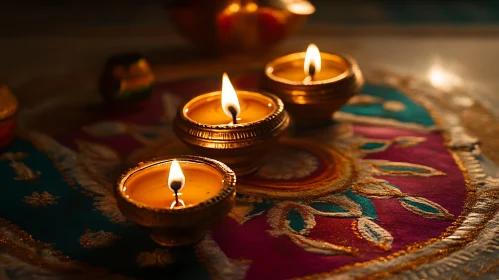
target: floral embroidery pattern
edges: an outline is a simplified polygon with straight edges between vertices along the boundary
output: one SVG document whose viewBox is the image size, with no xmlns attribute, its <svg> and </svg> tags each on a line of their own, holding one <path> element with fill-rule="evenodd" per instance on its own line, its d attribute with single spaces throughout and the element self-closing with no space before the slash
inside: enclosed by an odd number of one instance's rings
<svg viewBox="0 0 499 280">
<path fill-rule="evenodd" d="M 57 204 L 57 199 L 61 198 L 59 197 L 61 196 L 54 196 L 49 193 L 45 191 L 41 193 L 41 194 L 37 192 L 33 192 L 31 196 L 25 196 L 24 198 L 24 202 L 28 205 L 32 207 L 45 207 L 49 205 L 50 204 Z"/>
<path fill-rule="evenodd" d="M 288 153 L 273 152 L 268 158 L 279 158 L 280 167 L 275 169 L 266 169 L 263 177 L 261 172 L 257 173 L 254 178 L 240 178 L 238 186 L 237 204 L 230 216 L 242 224 L 256 217 L 266 215 L 268 222 L 272 229 L 268 232 L 273 236 L 288 236 L 292 242 L 310 252 L 327 255 L 346 254 L 356 254 L 357 248 L 334 244 L 322 240 L 312 239 L 307 236 L 316 225 L 315 216 L 333 218 L 354 218 L 352 227 L 359 238 L 366 240 L 376 247 L 387 251 L 391 249 L 393 238 L 389 232 L 377 223 L 378 219 L 372 199 L 397 199 L 402 207 L 412 213 L 426 218 L 448 220 L 452 219 L 453 215 L 436 203 L 422 197 L 418 197 L 403 193 L 398 187 L 376 176 L 404 176 L 421 177 L 444 176 L 445 173 L 428 166 L 417 164 L 374 159 L 363 159 L 365 155 L 383 151 L 394 145 L 400 148 L 411 147 L 420 143 L 425 139 L 408 137 L 389 140 L 370 139 L 359 137 L 352 137 L 343 139 L 332 139 L 324 145 L 305 141 L 283 140 L 282 144 L 293 146 Z M 282 176 L 282 170 L 286 170 L 288 163 L 291 168 L 303 168 L 308 171 L 301 177 L 302 181 L 294 185 L 286 181 L 293 176 Z M 328 177 L 343 178 L 344 180 L 330 180 L 328 186 L 321 186 L 316 183 L 324 172 Z M 296 161 L 303 153 L 317 159 L 301 161 L 302 166 L 297 166 Z M 334 162 L 333 166 L 326 166 L 319 158 L 329 158 L 324 162 Z M 292 193 L 299 188 L 300 195 L 285 196 L 286 192 Z M 259 192 L 255 189 L 265 187 L 265 191 Z M 345 168 L 353 165 L 353 169 Z M 277 172 L 273 177 L 271 172 Z"/>
<path fill-rule="evenodd" d="M 304 151 L 292 151 L 285 149 L 279 151 L 278 155 L 273 154 L 258 171 L 258 176 L 270 179 L 282 179 L 289 180 L 294 178 L 297 179 L 305 177 L 309 175 L 318 168 L 318 160 L 314 156 Z M 289 156 L 284 156 L 289 153 Z"/>
<path fill-rule="evenodd" d="M 118 237 L 116 234 L 110 232 L 106 232 L 102 230 L 97 231 L 93 231 L 90 229 L 86 229 L 84 233 L 80 238 L 80 244 L 85 248 L 98 248 L 107 247 L 113 244 Z"/>
</svg>

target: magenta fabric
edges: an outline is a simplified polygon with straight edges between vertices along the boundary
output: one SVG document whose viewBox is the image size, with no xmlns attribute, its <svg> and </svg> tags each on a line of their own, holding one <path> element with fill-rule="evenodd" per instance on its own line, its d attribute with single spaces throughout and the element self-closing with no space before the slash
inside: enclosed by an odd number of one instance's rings
<svg viewBox="0 0 499 280">
<path fill-rule="evenodd" d="M 218 226 L 213 229 L 213 238 L 225 254 L 232 260 L 246 260 L 251 262 L 246 275 L 246 279 L 283 279 L 333 271 L 342 267 L 386 257 L 415 244 L 421 244 L 433 238 L 439 238 L 463 211 L 467 193 L 462 173 L 454 159 L 445 146 L 443 136 L 437 132 L 419 132 L 379 126 L 354 125 L 354 135 L 368 138 L 389 140 L 402 136 L 424 137 L 425 141 L 412 147 L 401 147 L 393 145 L 383 151 L 366 155 L 363 159 L 379 159 L 425 165 L 445 173 L 445 176 L 422 177 L 384 176 L 379 177 L 398 187 L 403 193 L 424 198 L 438 204 L 453 215 L 453 219 L 444 220 L 424 217 L 414 214 L 403 208 L 397 199 L 370 199 L 375 208 L 378 219 L 376 223 L 390 233 L 394 239 L 390 250 L 384 250 L 375 246 L 365 239 L 359 238 L 352 228 L 353 218 L 332 218 L 319 216 L 315 216 L 316 226 L 309 232 L 308 237 L 339 245 L 355 247 L 358 251 L 352 255 L 322 255 L 307 251 L 290 241 L 288 236 L 274 237 L 268 233 L 271 228 L 265 214 L 252 219 L 241 225 L 233 219 L 228 217 Z M 97 114 L 89 123 L 100 121 L 116 121 L 147 125 L 153 125 L 162 117 L 161 94 L 168 92 L 175 94 L 185 99 L 200 93 L 219 89 L 220 83 L 214 80 L 196 80 L 195 83 L 187 81 L 169 82 L 158 86 L 151 99 L 142 104 L 142 108 L 134 112 Z M 63 143 L 71 148 L 76 148 L 74 139 L 95 142 L 111 147 L 125 157 L 142 145 L 130 136 L 122 136 L 96 139 L 78 128 L 67 136 L 59 138 Z M 251 89 L 257 86 L 257 75 L 247 75 L 240 78 L 232 78 L 233 85 L 239 89 Z"/>
</svg>

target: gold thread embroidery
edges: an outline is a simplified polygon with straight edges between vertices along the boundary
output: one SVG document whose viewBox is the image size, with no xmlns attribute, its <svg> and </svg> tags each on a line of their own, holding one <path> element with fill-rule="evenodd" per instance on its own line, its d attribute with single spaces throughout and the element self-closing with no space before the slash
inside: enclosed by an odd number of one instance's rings
<svg viewBox="0 0 499 280">
<path fill-rule="evenodd" d="M 350 99 L 347 104 L 351 106 L 364 106 L 374 104 L 378 104 L 383 103 L 383 99 L 379 97 L 371 96 L 373 95 L 363 94 L 359 94 L 357 95 L 356 95 L 351 98 Z"/>
<path fill-rule="evenodd" d="M 57 204 L 57 199 L 61 198 L 59 197 L 61 196 L 54 196 L 51 194 L 45 191 L 41 193 L 41 194 L 35 191 L 36 192 L 33 192 L 31 196 L 25 196 L 23 200 L 28 205 L 32 207 L 45 207 L 51 204 Z"/>
<path fill-rule="evenodd" d="M 22 230 L 17 226 L 0 217 L 0 247 L 9 254 L 21 260 L 43 268 L 62 273 L 61 278 L 68 279 L 78 279 L 77 276 L 84 277 L 81 279 L 89 279 L 97 276 L 109 279 L 131 279 L 120 275 L 111 274 L 105 269 L 93 267 L 89 265 L 71 259 L 67 256 L 63 255 L 62 252 L 53 250 L 51 244 L 46 243 L 33 239 L 31 235 Z"/>
<path fill-rule="evenodd" d="M 427 139 L 424 137 L 404 136 L 399 136 L 394 139 L 394 143 L 395 142 L 397 146 L 406 148 L 415 146 L 425 141 Z"/>
<path fill-rule="evenodd" d="M 391 185 L 387 182 L 383 180 L 377 179 L 379 180 L 371 180 L 363 181 L 353 185 L 353 191 L 357 193 L 367 197 L 380 198 L 386 198 L 401 197 L 406 196 L 399 189 Z"/>
<path fill-rule="evenodd" d="M 391 267 L 388 271 L 381 272 L 363 276 L 364 279 L 376 279 L 391 276 L 395 273 L 412 269 L 424 263 L 428 263 L 432 261 L 446 256 L 453 252 L 458 250 L 471 241 L 478 235 L 485 226 L 487 221 L 491 219 L 497 211 L 499 207 L 498 203 L 488 199 L 488 212 L 481 209 L 475 210 L 473 207 L 477 201 L 476 187 L 472 181 L 470 173 L 458 153 L 448 148 L 448 150 L 462 173 L 464 178 L 466 188 L 468 194 L 461 215 L 454 221 L 452 226 L 448 227 L 445 232 L 438 237 L 421 242 L 417 242 L 408 246 L 404 249 L 385 257 L 381 257 L 376 259 L 344 266 L 329 272 L 320 273 L 294 279 L 317 279 L 331 276 L 370 264 L 389 261 L 407 253 L 419 250 L 436 242 L 445 239 L 455 232 L 463 223 L 469 215 L 474 212 L 483 214 L 480 221 L 475 221 L 474 229 L 466 231 L 466 234 L 462 235 L 457 244 L 445 249 L 442 249 L 430 255 L 423 256 L 412 261 Z M 432 105 L 428 102 L 424 102 L 424 107 L 425 105 L 438 127 L 442 127 L 443 121 L 435 112 Z M 447 145 L 451 139 L 449 133 L 442 133 L 444 140 L 444 145 Z M 483 174 L 483 171 L 475 171 L 475 174 Z M 354 221 L 352 227 L 356 226 Z"/>
<path fill-rule="evenodd" d="M 354 255 L 358 253 L 358 249 L 348 246 L 344 246 L 333 244 L 320 240 L 308 238 L 304 236 L 296 234 L 288 234 L 289 238 L 296 244 L 305 250 L 313 253 L 327 255 L 332 255 L 345 254 Z"/>
<path fill-rule="evenodd" d="M 234 280 L 244 279 L 247 271 L 251 263 L 251 260 L 242 259 L 238 260 L 229 259 L 221 250 L 217 244 L 213 239 L 209 232 L 202 241 L 195 247 L 196 255 L 198 259 L 208 271 L 212 279 L 236 279 Z"/>
<path fill-rule="evenodd" d="M 428 166 L 417 164 L 402 162 L 395 162 L 386 160 L 370 159 L 362 159 L 361 161 L 366 164 L 371 166 L 371 170 L 373 175 L 377 175 L 384 176 L 382 175 L 399 176 L 416 176 L 423 177 L 440 176 L 444 176 L 447 174 Z"/>
<path fill-rule="evenodd" d="M 17 161 L 28 157 L 28 154 L 19 152 L 14 153 L 10 152 L 8 152 L 0 155 L 0 160 L 9 160 L 10 164 L 9 165 L 13 168 L 17 175 L 18 176 L 13 179 L 15 180 L 19 180 L 24 181 L 37 179 L 41 173 L 37 171 L 34 171 L 23 163 L 24 162 Z"/>
<path fill-rule="evenodd" d="M 115 234 L 110 232 L 106 232 L 102 230 L 97 231 L 93 231 L 90 229 L 85 229 L 84 233 L 80 238 L 80 244 L 85 248 L 97 248 L 108 247 L 112 245 L 118 238 L 119 237 Z"/>
<path fill-rule="evenodd" d="M 387 110 L 385 111 L 396 112 L 400 112 L 405 110 L 406 109 L 404 104 L 402 102 L 393 100 L 391 100 L 383 102 L 383 109 Z"/>
<path fill-rule="evenodd" d="M 35 147 L 46 154 L 53 163 L 56 168 L 63 176 L 65 182 L 74 189 L 88 196 L 95 196 L 94 203 L 94 207 L 110 218 L 110 221 L 115 223 L 126 224 L 128 220 L 118 211 L 114 196 L 112 193 L 112 181 L 108 184 L 92 177 L 93 173 L 88 171 L 85 166 L 75 152 L 61 145 L 51 138 L 43 134 L 37 133 L 31 133 L 27 134 L 21 134 L 22 137 L 33 143 Z M 76 184 L 80 184 L 83 188 L 78 188 Z"/>
<path fill-rule="evenodd" d="M 393 238 L 391 234 L 380 226 L 375 223 L 367 218 L 358 218 L 355 225 L 357 230 L 362 238 L 368 241 L 377 247 L 387 251 L 391 250 L 393 241 Z"/>
<path fill-rule="evenodd" d="M 359 144 L 355 145 L 354 150 L 367 154 L 370 153 L 378 153 L 384 151 L 390 147 L 392 142 L 393 141 L 388 140 L 372 139 L 366 138 L 368 139 L 362 139 L 362 140 Z M 382 144 L 382 146 L 370 149 L 362 149 L 363 145 L 364 146 L 368 144 Z"/>
<path fill-rule="evenodd" d="M 430 201 L 424 198 L 420 197 L 413 197 L 407 196 L 399 199 L 400 204 L 406 209 L 415 214 L 427 218 L 433 219 L 452 220 L 454 215 L 450 214 L 446 209 L 436 203 Z M 417 207 L 416 207 L 410 203 L 422 204 L 426 206 L 437 210 L 437 212 L 435 213 L 424 211 Z"/>
</svg>

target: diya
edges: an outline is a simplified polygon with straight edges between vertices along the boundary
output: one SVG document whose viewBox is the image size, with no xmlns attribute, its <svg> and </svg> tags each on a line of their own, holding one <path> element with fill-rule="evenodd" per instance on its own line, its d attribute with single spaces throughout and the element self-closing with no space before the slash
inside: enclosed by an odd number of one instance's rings
<svg viewBox="0 0 499 280">
<path fill-rule="evenodd" d="M 238 175 L 244 175 L 256 171 L 261 163 L 262 158 L 275 143 L 289 125 L 289 118 L 284 108 L 283 102 L 273 94 L 264 94 L 247 91 L 235 91 L 230 82 L 228 75 L 223 74 L 222 90 L 203 94 L 194 98 L 181 106 L 174 121 L 174 131 L 180 140 L 194 151 L 202 155 L 222 161 L 230 167 Z"/>
<path fill-rule="evenodd" d="M 15 134 L 16 120 L 16 114 L 18 110 L 18 102 L 14 95 L 10 91 L 7 86 L 3 85 L 4 86 L 0 86 L 0 150 L 6 147 L 13 139 Z"/>
<path fill-rule="evenodd" d="M 276 59 L 267 64 L 264 71 L 261 88 L 275 94 L 282 99 L 295 124 L 299 126 L 311 126 L 327 124 L 331 122 L 332 114 L 346 103 L 354 95 L 359 93 L 364 83 L 363 76 L 355 60 L 348 56 L 320 52 L 316 45 L 310 44 L 306 52 L 294 53 Z"/>
<path fill-rule="evenodd" d="M 229 213 L 235 202 L 235 193 L 236 177 L 233 171 L 224 164 L 215 160 L 196 156 L 181 156 L 179 157 L 166 157 L 139 164 L 122 175 L 117 184 L 115 191 L 118 206 L 123 215 L 149 233 L 152 239 L 160 245 L 172 247 L 191 245 L 201 240 L 209 229 Z"/>
<path fill-rule="evenodd" d="M 109 105 L 117 106 L 130 105 L 144 100 L 148 98 L 152 92 L 153 86 L 155 81 L 155 77 L 151 70 L 148 62 L 143 56 L 137 53 L 126 53 L 116 55 L 108 59 L 101 76 L 99 80 L 99 91 L 104 101 Z"/>
</svg>

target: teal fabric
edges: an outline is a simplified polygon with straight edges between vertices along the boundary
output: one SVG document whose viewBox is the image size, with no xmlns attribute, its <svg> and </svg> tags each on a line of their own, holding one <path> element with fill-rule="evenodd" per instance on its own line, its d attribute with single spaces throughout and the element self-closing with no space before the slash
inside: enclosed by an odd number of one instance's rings
<svg viewBox="0 0 499 280">
<path fill-rule="evenodd" d="M 361 93 L 382 98 L 385 102 L 390 100 L 402 102 L 405 106 L 405 110 L 397 112 L 388 111 L 384 109 L 382 104 L 373 104 L 361 106 L 356 106 L 346 105 L 340 111 L 361 116 L 394 119 L 401 122 L 410 123 L 415 123 L 430 127 L 431 126 L 436 125 L 426 109 L 414 102 L 396 89 L 370 84 L 366 84 Z"/>
<path fill-rule="evenodd" d="M 385 143 L 371 142 L 372 143 L 367 143 L 359 147 L 359 149 L 364 150 L 373 150 L 381 148 L 388 144 Z"/>
<path fill-rule="evenodd" d="M 350 190 L 342 193 L 341 194 L 351 199 L 357 203 L 361 206 L 362 214 L 364 217 L 368 217 L 377 220 L 378 218 L 377 219 L 376 209 L 370 199 L 364 197 L 356 194 Z"/>
<path fill-rule="evenodd" d="M 348 211 L 339 206 L 338 205 L 326 202 L 315 202 L 310 204 L 311 207 L 319 211 L 329 213 L 337 213 L 346 212 Z"/>
<path fill-rule="evenodd" d="M 430 206 L 430 205 L 419 203 L 403 198 L 401 200 L 408 204 L 417 208 L 424 212 L 433 213 L 438 213 L 440 212 L 439 209 Z"/>
<path fill-rule="evenodd" d="M 385 170 L 394 171 L 402 171 L 419 172 L 423 172 L 427 170 L 423 168 L 406 167 L 390 166 L 386 166 L 380 165 L 382 166 L 377 166 L 380 168 Z"/>
<path fill-rule="evenodd" d="M 78 188 L 73 188 L 66 183 L 48 156 L 38 150 L 31 144 L 23 140 L 16 139 L 5 152 L 24 152 L 30 155 L 21 161 L 42 175 L 34 181 L 15 181 L 16 173 L 9 165 L 9 161 L 0 161 L 0 182 L 2 182 L 2 191 L 9 194 L 0 196 L 0 217 L 4 218 L 32 235 L 34 239 L 53 244 L 54 250 L 59 250 L 72 259 L 81 261 L 97 266 L 106 267 L 109 271 L 138 276 L 139 268 L 136 263 L 136 257 L 140 252 L 154 251 L 158 246 L 145 234 L 132 225 L 123 226 L 118 224 L 112 223 L 98 211 L 93 210 L 93 198 L 81 193 Z M 167 273 L 173 276 L 181 274 L 187 279 L 209 279 L 208 275 L 196 258 L 195 253 L 192 249 L 185 257 L 192 259 L 189 268 L 178 266 L 172 266 L 166 270 L 151 269 L 146 275 L 158 280 Z M 100 249 L 87 249 L 80 245 L 79 239 L 87 228 L 115 233 L 120 237 L 115 244 L 109 247 Z M 25 204 L 24 197 L 30 195 L 35 191 L 40 193 L 46 191 L 55 196 L 62 197 L 55 204 L 44 207 L 30 207 Z M 143 268 L 139 275 L 144 276 Z"/>
</svg>

